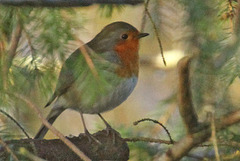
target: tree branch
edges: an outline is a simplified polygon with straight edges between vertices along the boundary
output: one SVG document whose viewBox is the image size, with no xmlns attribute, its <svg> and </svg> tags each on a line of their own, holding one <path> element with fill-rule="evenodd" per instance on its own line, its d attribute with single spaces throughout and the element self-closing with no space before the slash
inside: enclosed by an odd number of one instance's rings
<svg viewBox="0 0 240 161">
<path fill-rule="evenodd" d="M 70 141 L 66 138 L 65 138 L 63 134 L 62 134 L 54 127 L 45 119 L 36 105 L 30 101 L 24 96 L 16 93 L 6 93 L 17 98 L 21 100 L 26 103 L 29 107 L 37 113 L 39 118 L 42 122 L 54 135 L 58 136 L 61 141 L 68 147 L 80 158 L 85 161 L 89 161 L 90 159 L 80 150 Z"/>
<path fill-rule="evenodd" d="M 193 134 L 189 134 L 185 136 L 185 137 L 175 144 L 174 144 L 172 148 L 171 148 L 162 156 L 161 156 L 160 160 L 168 161 L 179 160 L 188 153 L 191 149 L 204 142 L 208 140 L 211 136 L 211 127 L 209 123 L 208 126 L 207 126 L 198 132 Z M 239 110 L 232 113 L 225 115 L 218 119 L 215 119 L 216 127 L 216 131 L 222 130 L 232 125 L 240 122 L 240 110 Z"/>
<path fill-rule="evenodd" d="M 128 160 L 129 156 L 129 149 L 127 144 L 119 135 L 115 135 L 116 144 L 113 143 L 113 135 L 110 133 L 108 136 L 106 130 L 102 130 L 92 135 L 102 143 L 101 145 L 93 141 L 89 142 L 88 137 L 84 134 L 80 134 L 79 137 L 67 138 L 69 140 L 73 143 L 82 151 L 92 160 L 109 160 L 124 161 Z M 51 140 L 23 139 L 21 140 L 12 140 L 5 142 L 9 147 L 14 148 L 16 152 L 22 149 L 20 148 L 24 148 L 31 153 L 33 153 L 39 157 L 43 159 L 54 161 L 65 160 L 79 160 L 78 155 L 71 150 L 61 140 L 57 139 Z M 9 154 L 3 147 L 0 151 L 0 160 L 7 160 Z M 23 160 L 26 160 L 25 156 L 21 155 L 21 153 L 17 153 L 21 156 L 17 156 Z"/>
<path fill-rule="evenodd" d="M 168 161 L 179 160 L 190 152 L 190 150 L 202 143 L 208 140 L 211 136 L 211 126 L 210 122 L 206 122 L 203 124 L 199 124 L 197 120 L 197 116 L 193 107 L 190 89 L 189 69 L 190 65 L 191 59 L 190 57 L 186 57 L 179 61 L 179 86 L 180 84 L 179 91 L 179 107 L 180 113 L 188 131 L 187 135 L 179 141 L 172 146 L 166 153 L 161 156 L 160 160 L 164 161 Z M 219 118 L 214 120 L 215 124 L 216 132 L 220 130 L 222 130 L 232 125 L 240 122 L 240 110 L 239 110 L 223 116 Z M 204 125 L 205 126 L 200 126 L 200 125 Z M 191 129 L 196 129 L 194 130 Z"/>
<path fill-rule="evenodd" d="M 179 100 L 179 111 L 183 120 L 184 123 L 187 129 L 188 133 L 193 133 L 198 127 L 198 119 L 195 111 L 193 105 L 191 91 L 190 72 L 190 63 L 192 59 L 189 57 L 184 57 L 184 58 L 180 60 L 178 65 L 179 81 L 178 102 Z"/>
<path fill-rule="evenodd" d="M 144 2 L 144 0 L 0 0 L 0 4 L 6 5 L 19 6 L 23 6 L 42 7 L 70 7 L 85 6 L 89 6 L 95 4 L 121 4 L 136 5 Z"/>
</svg>

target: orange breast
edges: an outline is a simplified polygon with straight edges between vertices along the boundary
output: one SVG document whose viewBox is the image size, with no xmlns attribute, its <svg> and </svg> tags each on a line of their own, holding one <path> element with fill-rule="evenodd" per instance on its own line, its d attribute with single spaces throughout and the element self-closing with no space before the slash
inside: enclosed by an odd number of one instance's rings
<svg viewBox="0 0 240 161">
<path fill-rule="evenodd" d="M 115 50 L 119 57 L 122 63 L 122 66 L 117 69 L 116 72 L 120 77 L 123 77 L 128 78 L 134 76 L 138 76 L 139 66 L 139 55 L 138 57 L 139 40 L 137 39 L 129 39 L 131 40 L 123 41 L 116 45 Z"/>
</svg>

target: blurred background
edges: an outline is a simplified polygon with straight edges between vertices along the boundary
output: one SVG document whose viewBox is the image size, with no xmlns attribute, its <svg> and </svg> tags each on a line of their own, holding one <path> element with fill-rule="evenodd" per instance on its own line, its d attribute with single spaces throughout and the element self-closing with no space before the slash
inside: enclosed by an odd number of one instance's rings
<svg viewBox="0 0 240 161">
<path fill-rule="evenodd" d="M 142 136 L 169 140 L 165 131 L 157 125 L 149 122 L 142 123 L 135 127 L 132 122 L 145 118 L 151 118 L 157 120 L 166 126 L 174 140 L 179 140 L 185 133 L 185 129 L 178 112 L 177 97 L 178 80 L 177 69 L 177 62 L 186 55 L 195 56 L 191 71 L 193 100 L 200 119 L 204 121 L 209 111 L 214 113 L 216 117 L 237 109 L 240 105 L 239 96 L 240 92 L 238 44 L 233 48 L 225 49 L 240 38 L 234 36 L 234 29 L 237 2 L 231 0 L 195 1 L 189 2 L 185 0 L 180 1 L 172 0 L 151 0 L 148 4 L 148 9 L 157 28 L 158 35 L 145 11 L 145 4 L 133 5 L 92 5 L 87 7 L 69 8 L 45 8 L 15 7 L 0 6 L 0 57 L 1 61 L 0 94 L 0 105 L 1 109 L 12 115 L 25 129 L 33 137 L 42 123 L 36 114 L 25 102 L 9 93 L 14 93 L 22 96 L 40 108 L 44 115 L 48 114 L 50 107 L 43 109 L 55 88 L 60 68 L 65 59 L 77 48 L 76 37 L 86 43 L 92 39 L 106 25 L 116 21 L 124 21 L 130 23 L 138 29 L 151 35 L 141 40 L 139 53 L 140 57 L 140 73 L 138 83 L 134 91 L 127 100 L 115 109 L 102 114 L 106 120 L 124 137 L 133 137 Z M 66 136 L 72 135 L 76 136 L 84 131 L 79 113 L 71 110 L 67 110 L 55 121 L 54 126 Z M 168 145 L 154 144 L 140 142 L 136 143 L 129 143 L 131 154 L 130 160 L 154 160 L 169 147 Z M 14 123 L 3 115 L 0 115 L 1 134 L 4 139 L 15 138 L 24 138 L 24 136 Z M 96 115 L 84 115 L 88 130 L 93 133 L 106 127 Z M 8 53 L 11 46 L 11 40 L 18 26 L 22 26 L 21 35 L 16 53 L 8 67 Z M 238 142 L 240 137 L 239 132 L 239 127 L 234 126 L 218 135 L 219 139 L 228 139 Z M 211 146 L 197 150 L 199 156 L 206 155 L 211 158 L 214 153 Z M 230 146 L 229 149 L 220 149 L 224 155 L 230 155 L 239 150 Z M 157 37 L 161 40 L 167 65 L 164 66 Z M 46 135 L 47 139 L 56 137 L 50 132 Z M 183 160 L 193 160 L 197 158 L 187 157 Z M 237 154 L 233 159 L 239 158 Z"/>
</svg>

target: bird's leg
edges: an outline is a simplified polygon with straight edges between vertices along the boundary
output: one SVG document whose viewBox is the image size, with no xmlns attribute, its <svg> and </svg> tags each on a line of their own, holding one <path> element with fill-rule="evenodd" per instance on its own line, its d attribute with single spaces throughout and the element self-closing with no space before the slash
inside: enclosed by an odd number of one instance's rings
<svg viewBox="0 0 240 161">
<path fill-rule="evenodd" d="M 110 126 L 107 122 L 102 116 L 99 112 L 98 115 L 102 120 L 106 126 L 107 136 L 110 134 L 111 131 L 113 135 L 113 142 L 115 145 L 116 140 L 116 138 L 115 140 L 116 135 L 120 136 L 120 134 Z"/>
<path fill-rule="evenodd" d="M 109 131 L 113 129 L 102 116 L 99 112 L 98 114 L 99 116 L 102 120 L 106 126 L 107 134 L 108 135 L 109 135 Z"/>
<path fill-rule="evenodd" d="M 101 142 L 95 138 L 95 137 L 90 134 L 86 127 L 86 126 L 83 115 L 80 111 L 81 118 L 83 125 L 85 134 L 88 138 L 89 142 L 91 142 L 93 140 L 97 143 L 101 145 Z"/>
</svg>

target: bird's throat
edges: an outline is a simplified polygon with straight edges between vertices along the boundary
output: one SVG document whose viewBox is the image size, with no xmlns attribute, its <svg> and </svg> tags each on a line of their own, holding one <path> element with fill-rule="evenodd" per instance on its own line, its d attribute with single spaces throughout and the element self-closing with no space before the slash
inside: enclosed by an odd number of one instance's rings
<svg viewBox="0 0 240 161">
<path fill-rule="evenodd" d="M 115 48 L 115 52 L 116 52 L 122 64 L 123 65 L 118 68 L 117 67 L 116 73 L 121 77 L 129 78 L 130 77 L 134 76 L 138 76 L 139 66 L 139 62 L 138 49 L 139 43 L 137 39 L 135 40 L 134 40 L 117 44 Z"/>
</svg>

